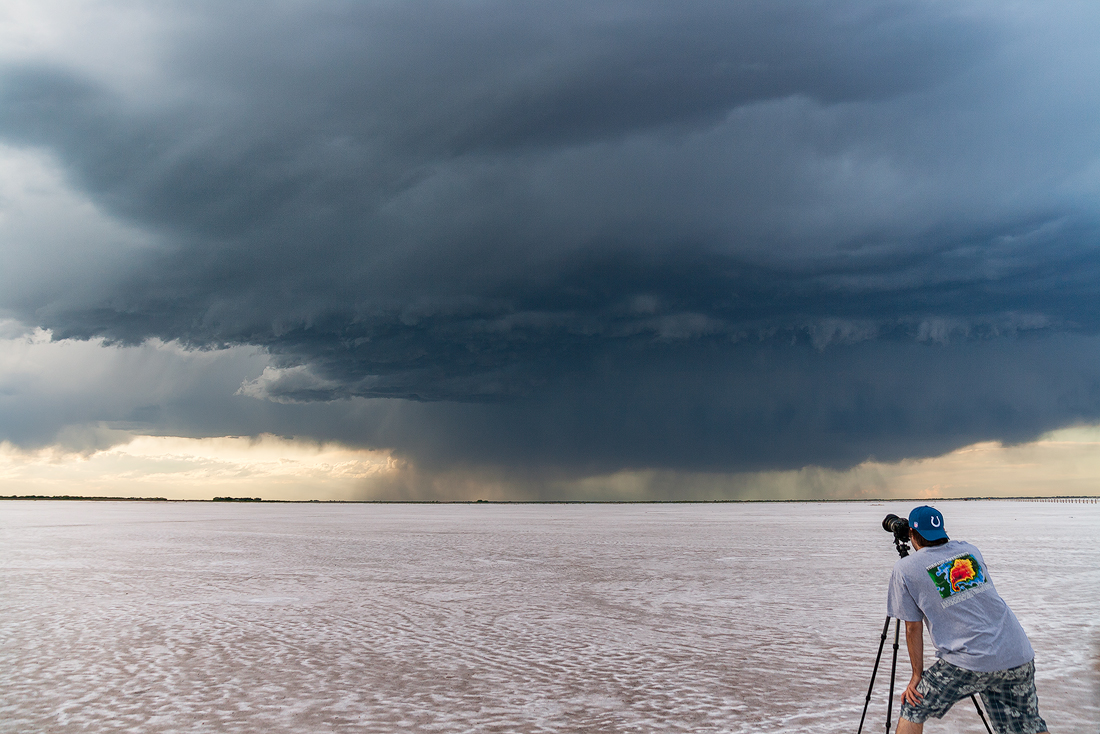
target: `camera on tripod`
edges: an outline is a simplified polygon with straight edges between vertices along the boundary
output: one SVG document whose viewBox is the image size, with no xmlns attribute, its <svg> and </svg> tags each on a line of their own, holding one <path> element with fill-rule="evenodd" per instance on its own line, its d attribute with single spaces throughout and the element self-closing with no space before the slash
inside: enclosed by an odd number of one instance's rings
<svg viewBox="0 0 1100 734">
<path fill-rule="evenodd" d="M 907 520 L 896 515 L 892 514 L 888 514 L 882 521 L 882 528 L 893 535 L 895 547 L 900 557 L 904 558 L 909 554 L 910 528 Z"/>
</svg>

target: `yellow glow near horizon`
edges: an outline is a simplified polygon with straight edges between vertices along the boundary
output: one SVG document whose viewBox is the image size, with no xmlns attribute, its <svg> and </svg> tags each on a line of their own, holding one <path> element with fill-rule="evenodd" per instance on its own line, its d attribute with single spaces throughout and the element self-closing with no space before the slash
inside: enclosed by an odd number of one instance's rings
<svg viewBox="0 0 1100 734">
<path fill-rule="evenodd" d="M 260 497 L 267 499 L 357 499 L 373 477 L 394 471 L 396 464 L 387 452 L 360 450 L 333 444 L 319 444 L 265 435 L 254 439 L 245 437 L 195 438 L 139 436 L 127 443 L 87 455 L 65 453 L 52 448 L 23 453 L 6 444 L 0 447 L 0 495 L 142 496 L 175 499 L 209 499 L 215 496 Z"/>
<path fill-rule="evenodd" d="M 1100 495 L 1100 426 L 1083 426 L 1054 431 L 1031 443 L 1008 446 L 995 442 L 985 442 L 962 448 L 941 457 L 902 462 L 892 484 L 895 491 L 906 496 L 929 497 L 1063 495 Z"/>
<path fill-rule="evenodd" d="M 8 444 L 0 444 L 0 495 L 163 497 L 171 499 L 209 499 L 215 496 L 255 497 L 286 500 L 361 500 L 378 499 L 459 500 L 484 499 L 507 500 L 564 499 L 582 500 L 833 499 L 881 497 L 934 498 L 1005 496 L 1100 495 L 1100 425 L 1053 431 L 1034 442 L 1008 447 L 992 441 L 964 447 L 940 457 L 906 460 L 893 464 L 869 461 L 842 472 L 810 466 L 796 471 L 725 474 L 642 470 L 579 478 L 557 479 L 518 478 L 494 471 L 454 470 L 436 474 L 424 473 L 389 453 L 271 436 L 204 438 L 141 436 L 108 449 L 86 454 L 66 453 L 54 448 L 23 452 Z"/>
</svg>

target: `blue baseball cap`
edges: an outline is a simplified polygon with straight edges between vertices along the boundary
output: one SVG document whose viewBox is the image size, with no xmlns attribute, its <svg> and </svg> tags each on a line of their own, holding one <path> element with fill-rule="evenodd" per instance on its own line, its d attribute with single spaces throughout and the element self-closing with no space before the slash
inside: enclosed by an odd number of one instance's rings
<svg viewBox="0 0 1100 734">
<path fill-rule="evenodd" d="M 949 538 L 944 529 L 944 522 L 942 514 L 932 506 L 922 506 L 913 509 L 909 515 L 908 522 L 911 529 L 919 533 L 921 537 L 928 541 L 932 541 Z"/>
</svg>

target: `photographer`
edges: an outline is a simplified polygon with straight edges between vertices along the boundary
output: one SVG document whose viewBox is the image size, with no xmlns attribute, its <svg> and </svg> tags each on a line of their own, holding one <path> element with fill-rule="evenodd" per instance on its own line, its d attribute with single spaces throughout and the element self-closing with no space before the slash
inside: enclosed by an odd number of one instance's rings
<svg viewBox="0 0 1100 734">
<path fill-rule="evenodd" d="M 920 734 L 927 717 L 941 718 L 956 702 L 979 692 L 996 730 L 1018 734 L 1041 734 L 1048 729 L 1039 714 L 1034 682 L 1034 652 L 1017 618 L 996 591 L 981 552 L 972 544 L 947 538 L 941 513 L 932 507 L 922 505 L 909 514 L 909 535 L 915 552 L 894 564 L 887 601 L 888 615 L 905 621 L 906 641 L 913 672 L 904 694 L 897 734 Z M 939 660 L 925 672 L 923 668 L 923 625 L 925 620 Z"/>
</svg>

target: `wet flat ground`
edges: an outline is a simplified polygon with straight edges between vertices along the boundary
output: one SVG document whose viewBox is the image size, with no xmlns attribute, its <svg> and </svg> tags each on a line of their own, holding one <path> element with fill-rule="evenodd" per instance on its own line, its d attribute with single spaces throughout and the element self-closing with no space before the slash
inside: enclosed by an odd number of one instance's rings
<svg viewBox="0 0 1100 734">
<path fill-rule="evenodd" d="M 885 614 L 885 587 L 896 553 L 879 523 L 887 512 L 906 514 L 912 503 L 621 505 L 348 505 L 9 501 L 0 503 L 0 732 L 296 732 L 856 732 Z M 981 547 L 997 587 L 1020 618 L 1036 649 L 1040 705 L 1052 732 L 1097 734 L 1100 726 L 1100 504 L 938 502 L 951 534 Z M 972 708 L 961 706 L 925 732 L 984 732 Z M 880 675 L 865 731 L 884 732 L 887 681 Z M 903 642 L 899 667 L 900 689 L 909 671 Z"/>
</svg>

